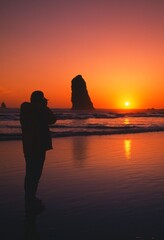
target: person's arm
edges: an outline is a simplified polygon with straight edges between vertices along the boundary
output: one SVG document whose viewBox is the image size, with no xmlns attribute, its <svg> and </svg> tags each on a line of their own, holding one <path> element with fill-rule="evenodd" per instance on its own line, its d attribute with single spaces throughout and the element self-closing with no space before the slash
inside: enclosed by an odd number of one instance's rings
<svg viewBox="0 0 164 240">
<path fill-rule="evenodd" d="M 57 120 L 56 116 L 53 114 L 52 110 L 50 110 L 47 106 L 46 108 L 46 117 L 48 124 L 54 124 Z"/>
<path fill-rule="evenodd" d="M 34 105 L 34 107 L 38 117 L 38 119 L 44 119 L 44 122 L 45 120 L 47 124 L 53 124 L 57 121 L 56 117 L 53 113 L 51 109 L 50 111 L 50 108 L 47 107 L 47 101 L 48 100 L 44 99 L 42 101 Z"/>
</svg>

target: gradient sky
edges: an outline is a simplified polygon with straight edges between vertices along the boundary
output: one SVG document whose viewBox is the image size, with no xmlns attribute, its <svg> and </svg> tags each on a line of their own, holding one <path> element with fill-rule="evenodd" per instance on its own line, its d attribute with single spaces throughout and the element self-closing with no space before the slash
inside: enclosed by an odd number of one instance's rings
<svg viewBox="0 0 164 240">
<path fill-rule="evenodd" d="M 49 104 L 50 107 L 71 107 L 71 81 L 76 75 L 81 74 L 86 81 L 88 90 L 92 101 L 96 108 L 123 108 L 125 101 L 130 101 L 130 108 L 164 108 L 164 0 L 100 0 L 1 0 L 0 9 L 0 102 L 5 101 L 8 106 L 13 107 L 19 107 L 22 101 L 28 101 L 32 91 L 38 89 L 44 91 L 47 98 L 50 99 Z"/>
</svg>

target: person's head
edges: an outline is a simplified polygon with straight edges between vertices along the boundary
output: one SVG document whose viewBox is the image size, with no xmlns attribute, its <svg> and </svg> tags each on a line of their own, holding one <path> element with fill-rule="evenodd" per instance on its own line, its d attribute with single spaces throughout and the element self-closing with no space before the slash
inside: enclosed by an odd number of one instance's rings
<svg viewBox="0 0 164 240">
<path fill-rule="evenodd" d="M 38 90 L 36 91 L 35 91 L 31 94 L 31 98 L 30 99 L 31 103 L 37 104 L 41 104 L 39 103 L 44 104 L 46 105 L 48 100 L 44 97 L 44 93 L 42 91 Z"/>
</svg>

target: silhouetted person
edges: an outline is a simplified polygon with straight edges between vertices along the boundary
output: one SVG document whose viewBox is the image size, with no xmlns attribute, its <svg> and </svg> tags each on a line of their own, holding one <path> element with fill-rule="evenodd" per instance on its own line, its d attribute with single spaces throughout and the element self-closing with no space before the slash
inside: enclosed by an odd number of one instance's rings
<svg viewBox="0 0 164 240">
<path fill-rule="evenodd" d="M 36 91 L 31 94 L 30 102 L 26 102 L 22 103 L 20 111 L 20 121 L 22 130 L 23 150 L 25 158 L 26 164 L 26 172 L 24 184 L 25 194 L 25 203 L 26 209 L 32 210 L 36 210 L 40 209 L 44 207 L 41 202 L 36 196 L 37 189 L 38 185 L 42 172 L 45 159 L 46 151 L 52 148 L 52 142 L 50 133 L 48 125 L 56 122 L 56 117 L 52 112 L 47 106 L 47 100 L 44 96 L 43 92 L 39 91 Z"/>
</svg>

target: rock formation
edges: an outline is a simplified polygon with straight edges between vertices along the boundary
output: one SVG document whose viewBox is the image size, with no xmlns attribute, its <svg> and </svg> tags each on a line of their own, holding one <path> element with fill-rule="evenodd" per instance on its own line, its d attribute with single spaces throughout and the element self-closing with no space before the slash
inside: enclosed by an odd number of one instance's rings
<svg viewBox="0 0 164 240">
<path fill-rule="evenodd" d="M 6 108 L 6 105 L 3 101 L 1 104 L 1 108 L 4 109 Z"/>
<path fill-rule="evenodd" d="M 82 77 L 81 75 L 77 75 L 74 79 L 73 77 L 71 84 L 72 83 L 71 87 L 72 93 L 71 99 L 72 103 L 72 110 L 94 110 L 93 103 L 91 101 L 87 90 L 86 83 Z"/>
</svg>

